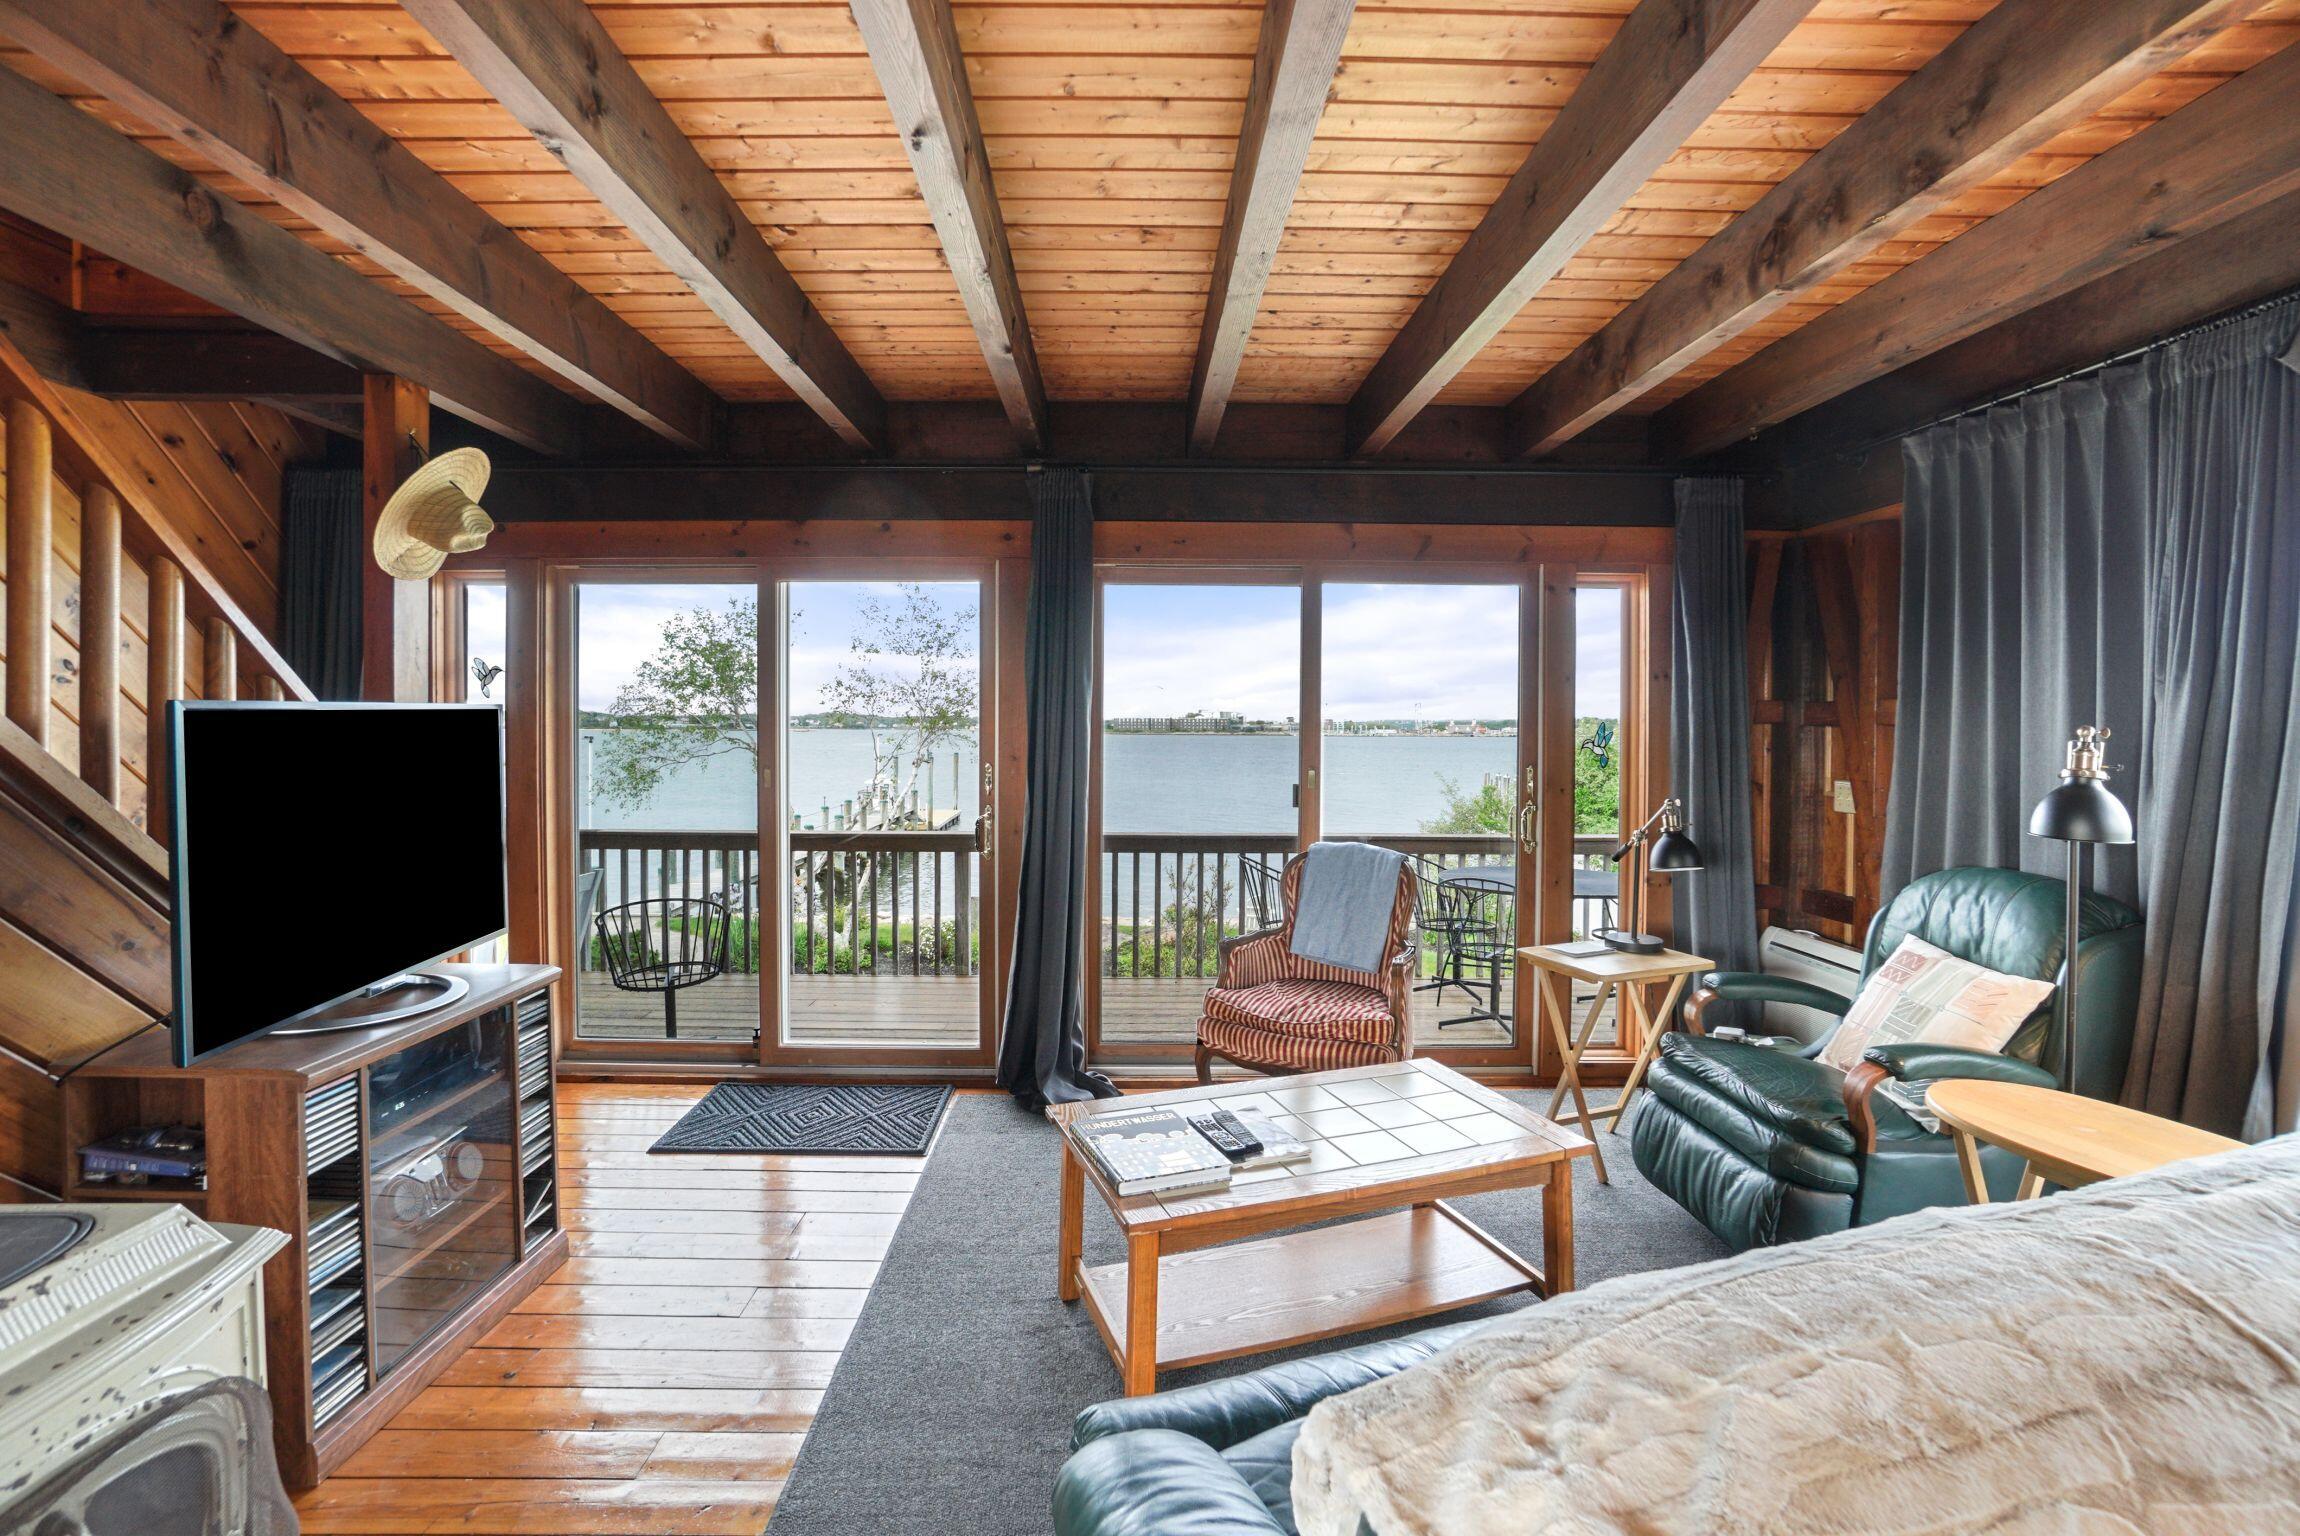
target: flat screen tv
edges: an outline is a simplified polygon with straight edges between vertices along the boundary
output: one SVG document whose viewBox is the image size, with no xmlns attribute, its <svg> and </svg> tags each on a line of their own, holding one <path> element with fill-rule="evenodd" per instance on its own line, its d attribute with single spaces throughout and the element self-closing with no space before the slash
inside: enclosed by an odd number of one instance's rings
<svg viewBox="0 0 2300 1536">
<path fill-rule="evenodd" d="M 507 928 L 502 713 L 493 706 L 186 702 L 168 704 L 166 719 L 173 889 L 174 1051 L 180 1065 L 280 1026 L 324 1027 L 338 1013 L 350 1024 L 381 1023 L 379 1012 L 345 1008 L 348 1001 L 386 995 L 385 983 L 500 935 Z"/>
</svg>

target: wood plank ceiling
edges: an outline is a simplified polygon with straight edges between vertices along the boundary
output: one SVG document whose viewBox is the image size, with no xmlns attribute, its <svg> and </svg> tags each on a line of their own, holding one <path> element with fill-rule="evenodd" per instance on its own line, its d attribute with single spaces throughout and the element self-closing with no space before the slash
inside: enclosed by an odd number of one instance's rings
<svg viewBox="0 0 2300 1536">
<path fill-rule="evenodd" d="M 956 31 L 1046 395 L 1054 400 L 1182 400 L 1188 397 L 1264 15 L 1261 4 L 1190 0 L 956 4 Z M 1235 401 L 1347 403 L 1613 37 L 1633 0 L 1358 0 L 1236 375 Z M 996 399 L 999 393 L 862 34 L 844 3 L 594 0 L 594 14 L 887 400 Z M 1499 332 L 1434 392 L 1437 403 L 1501 406 L 1512 400 L 1988 13 L 1996 0 L 1821 0 Z M 398 4 L 236 2 L 233 9 L 728 401 L 791 399 L 771 368 Z M 1925 214 L 1619 406 L 1631 416 L 1653 413 L 2300 38 L 2300 0 L 2267 0 L 2087 116 Z M 0 59 L 499 351 L 515 349 L 250 189 L 52 65 L 9 46 Z"/>
</svg>

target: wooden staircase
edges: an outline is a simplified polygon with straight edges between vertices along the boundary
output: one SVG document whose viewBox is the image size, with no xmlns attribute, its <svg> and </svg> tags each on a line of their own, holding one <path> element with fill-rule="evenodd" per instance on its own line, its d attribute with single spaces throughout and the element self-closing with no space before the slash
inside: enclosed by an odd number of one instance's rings
<svg viewBox="0 0 2300 1536">
<path fill-rule="evenodd" d="M 0 724 L 0 1173 L 50 1191 L 59 1187 L 63 1167 L 57 1083 L 72 1067 L 163 1016 L 171 1006 L 165 805 L 158 733 L 149 728 L 167 699 L 311 699 L 311 692 L 151 499 L 147 486 L 116 459 L 10 342 L 0 336 L 0 413 L 5 415 L 4 651 L 5 709 Z"/>
</svg>

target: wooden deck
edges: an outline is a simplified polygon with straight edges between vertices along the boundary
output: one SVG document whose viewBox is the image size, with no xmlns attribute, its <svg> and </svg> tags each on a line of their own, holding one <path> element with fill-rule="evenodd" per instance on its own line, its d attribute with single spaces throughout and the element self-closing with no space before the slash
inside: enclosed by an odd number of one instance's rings
<svg viewBox="0 0 2300 1536">
<path fill-rule="evenodd" d="M 562 1204 L 572 1243 L 568 1262 L 359 1451 L 336 1477 L 296 1500 L 305 1533 L 650 1533 L 655 1536 L 757 1536 L 766 1521 L 922 1168 L 923 1158 L 695 1155 L 650 1160 L 645 1148 L 705 1091 L 701 1086 L 562 1084 Z"/>
<path fill-rule="evenodd" d="M 787 987 L 792 1012 L 787 1038 L 794 1043 L 892 1047 L 964 1047 L 978 1038 L 975 978 L 897 977 L 893 978 L 793 977 Z M 1102 983 L 1104 1044 L 1186 1044 L 1193 1039 L 1204 980 L 1106 978 Z M 758 977 L 733 976 L 680 994 L 680 1038 L 744 1042 L 753 1039 L 759 1022 Z M 577 1028 L 583 1039 L 658 1040 L 664 1037 L 660 996 L 619 992 L 601 975 L 587 972 L 577 982 Z M 1487 1021 L 1439 1027 L 1439 1021 L 1469 1011 L 1462 992 L 1448 988 L 1441 1007 L 1432 991 L 1414 994 L 1416 1046 L 1506 1044 L 1506 1031 Z M 1599 1041 L 1611 1040 L 1610 1019 L 1600 1023 Z"/>
</svg>

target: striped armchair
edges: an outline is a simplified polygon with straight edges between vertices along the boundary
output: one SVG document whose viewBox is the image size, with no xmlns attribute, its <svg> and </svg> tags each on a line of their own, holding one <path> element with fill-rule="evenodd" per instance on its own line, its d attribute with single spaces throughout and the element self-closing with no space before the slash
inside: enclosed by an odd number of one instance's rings
<svg viewBox="0 0 2300 1536">
<path fill-rule="evenodd" d="M 1286 862 L 1280 884 L 1283 917 L 1279 927 L 1220 941 L 1218 984 L 1205 995 L 1193 1059 L 1200 1082 L 1210 1082 L 1215 1057 L 1261 1073 L 1296 1074 L 1406 1059 L 1412 1048 L 1408 1010 L 1415 947 L 1412 935 L 1419 879 L 1410 860 L 1402 866 L 1384 951 L 1391 957 L 1379 974 L 1349 970 L 1300 958 L 1290 950 L 1303 861 L 1299 854 Z"/>
</svg>

